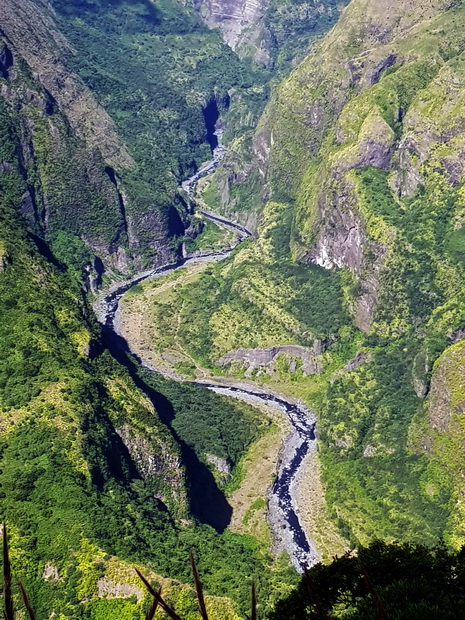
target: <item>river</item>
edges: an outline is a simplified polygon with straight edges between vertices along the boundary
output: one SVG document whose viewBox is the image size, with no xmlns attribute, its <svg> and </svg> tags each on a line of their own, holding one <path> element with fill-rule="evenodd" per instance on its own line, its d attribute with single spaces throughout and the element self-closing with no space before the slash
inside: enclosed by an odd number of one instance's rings
<svg viewBox="0 0 465 620">
<path fill-rule="evenodd" d="M 284 440 L 280 453 L 280 460 L 275 480 L 268 491 L 268 518 L 272 532 L 276 551 L 283 550 L 287 551 L 295 568 L 300 571 L 315 564 L 319 559 L 318 553 L 306 533 L 299 519 L 295 498 L 295 487 L 305 459 L 310 452 L 316 450 L 315 417 L 303 403 L 265 389 L 251 386 L 240 382 L 216 382 L 194 382 L 223 395 L 244 400 L 252 404 L 261 402 L 278 409 L 287 416 L 291 424 L 291 431 Z M 181 258 L 177 261 L 154 269 L 142 272 L 123 282 L 116 283 L 99 297 L 94 304 L 94 309 L 100 322 L 108 329 L 119 335 L 115 323 L 115 318 L 121 298 L 133 286 L 143 281 L 159 277 L 192 263 L 217 261 L 225 259 L 239 243 L 250 236 L 250 232 L 238 224 L 218 215 L 202 211 L 205 217 L 235 232 L 238 239 L 234 247 L 220 252 L 207 252 L 193 257 Z M 192 195 L 198 180 L 216 169 L 225 151 L 224 146 L 220 145 L 214 151 L 212 160 L 206 164 L 194 175 L 182 184 L 183 190 Z M 141 360 L 144 367 L 154 372 L 161 372 L 160 369 L 151 368 Z"/>
<path fill-rule="evenodd" d="M 218 144 L 214 150 L 213 149 L 212 159 L 203 165 L 197 172 L 182 183 L 181 187 L 188 195 L 193 196 L 195 188 L 200 179 L 212 173 L 218 166 L 226 152 L 226 147 L 221 144 L 222 133 L 223 133 L 222 129 L 217 129 L 214 133 L 217 139 Z"/>
</svg>

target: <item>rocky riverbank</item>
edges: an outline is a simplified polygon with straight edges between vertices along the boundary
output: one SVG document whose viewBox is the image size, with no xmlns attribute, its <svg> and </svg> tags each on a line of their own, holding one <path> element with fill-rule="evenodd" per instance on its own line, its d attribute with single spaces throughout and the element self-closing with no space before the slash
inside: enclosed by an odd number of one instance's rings
<svg viewBox="0 0 465 620">
<path fill-rule="evenodd" d="M 212 377 L 206 372 L 204 379 L 196 382 L 222 395 L 241 399 L 253 404 L 265 404 L 279 410 L 289 420 L 290 430 L 281 447 L 276 477 L 268 492 L 268 503 L 267 516 L 273 537 L 273 548 L 276 552 L 287 551 L 295 567 L 299 570 L 316 563 L 320 558 L 315 546 L 310 539 L 299 517 L 298 495 L 299 475 L 308 452 L 316 450 L 315 417 L 306 407 L 304 403 L 256 386 L 252 383 Z M 147 347 L 141 345 L 141 336 L 148 326 L 140 323 L 135 331 L 127 330 L 127 325 L 120 314 L 120 302 L 125 293 L 138 283 L 163 276 L 196 263 L 208 263 L 226 258 L 234 248 L 230 248 L 221 252 L 209 253 L 199 256 L 184 258 L 175 263 L 137 274 L 126 281 L 114 285 L 97 299 L 93 307 L 100 322 L 125 340 L 129 349 L 145 368 L 178 380 L 184 379 L 175 372 L 170 363 L 160 365 L 153 356 L 147 359 Z M 212 160 L 183 184 L 183 190 L 192 195 L 198 180 L 216 168 L 224 153 L 222 145 L 215 149 Z M 217 215 L 204 212 L 204 216 L 236 232 L 237 244 L 251 235 L 246 229 Z M 138 320 L 143 322 L 143 313 L 138 313 Z"/>
</svg>

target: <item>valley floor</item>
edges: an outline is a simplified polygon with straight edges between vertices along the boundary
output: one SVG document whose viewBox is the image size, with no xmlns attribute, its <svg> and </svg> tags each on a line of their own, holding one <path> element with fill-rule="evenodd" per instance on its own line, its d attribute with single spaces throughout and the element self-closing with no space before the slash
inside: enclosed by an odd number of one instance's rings
<svg viewBox="0 0 465 620">
<path fill-rule="evenodd" d="M 180 311 L 171 305 L 176 290 L 194 281 L 210 266 L 206 263 L 191 264 L 160 278 L 150 279 L 129 290 L 121 300 L 115 318 L 115 329 L 127 342 L 131 351 L 138 356 L 144 365 L 168 377 L 180 380 L 193 379 L 246 387 L 248 389 L 256 387 L 256 382 L 219 376 L 201 366 L 186 352 L 177 336 L 177 323 L 180 319 Z M 288 418 L 271 406 L 258 405 L 271 422 L 266 434 L 253 444 L 241 461 L 241 483 L 227 497 L 233 510 L 230 529 L 239 533 L 250 534 L 271 548 L 272 540 L 269 526 L 270 518 L 266 509 L 268 492 L 278 469 L 280 448 L 290 428 Z M 314 543 L 323 561 L 347 550 L 347 544 L 339 535 L 336 528 L 326 514 L 326 507 L 319 460 L 316 449 L 309 452 L 292 487 L 299 518 L 310 540 Z M 292 399 L 300 397 L 302 388 L 300 384 L 279 381 L 260 385 L 260 389 L 283 392 Z M 170 332 L 162 331 L 156 321 L 155 304 L 163 304 L 173 320 Z"/>
</svg>

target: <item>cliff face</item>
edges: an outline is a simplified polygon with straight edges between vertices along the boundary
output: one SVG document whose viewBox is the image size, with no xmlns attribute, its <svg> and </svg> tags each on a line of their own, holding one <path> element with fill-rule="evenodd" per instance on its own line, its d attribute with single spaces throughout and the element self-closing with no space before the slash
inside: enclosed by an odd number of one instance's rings
<svg viewBox="0 0 465 620">
<path fill-rule="evenodd" d="M 4 3 L 0 24 L 3 39 L 2 48 L 10 66 L 3 74 L 1 94 L 8 107 L 15 110 L 19 144 L 21 149 L 25 176 L 30 182 L 20 211 L 43 233 L 54 237 L 62 231 L 83 241 L 103 262 L 106 269 L 124 272 L 132 265 L 139 266 L 145 247 L 139 243 L 138 230 L 141 224 L 134 217 L 121 177 L 135 168 L 136 164 L 118 133 L 113 121 L 78 75 L 72 71 L 66 59 L 77 53 L 59 30 L 52 7 L 46 2 L 12 2 Z M 151 222 L 147 211 L 144 232 L 157 245 L 159 262 L 166 261 L 170 254 L 168 244 L 171 232 L 168 222 L 152 207 Z M 132 195 L 132 204 L 138 197 Z"/>
<path fill-rule="evenodd" d="M 118 136 L 113 122 L 103 108 L 97 104 L 92 94 L 82 81 L 65 63 L 66 58 L 77 53 L 58 29 L 52 7 L 45 1 L 36 3 L 31 0 L 9 0 L 3 5 L 0 27 L 13 53 L 25 61 L 35 79 L 48 92 L 68 121 L 76 136 L 82 140 L 92 148 L 97 148 L 108 165 L 118 168 L 129 167 L 135 163 Z"/>
<path fill-rule="evenodd" d="M 366 2 L 354 2 L 348 7 L 337 26 L 325 39 L 316 54 L 308 58 L 282 85 L 269 109 L 270 155 L 259 169 L 275 198 L 296 200 L 296 215 L 293 251 L 295 256 L 327 268 L 348 267 L 359 281 L 364 293 L 358 300 L 354 310 L 357 325 L 365 331 L 369 329 L 377 304 L 380 273 L 397 235 L 391 218 L 368 213 L 357 170 L 371 169 L 386 173 L 387 193 L 394 203 L 404 197 L 414 195 L 422 179 L 419 169 L 432 157 L 439 143 L 447 143 L 452 148 L 447 157 L 449 179 L 454 183 L 461 180 L 460 141 L 455 130 L 445 133 L 445 127 L 453 123 L 460 134 L 460 119 L 452 119 L 445 109 L 433 119 L 419 92 L 428 92 L 432 101 L 443 88 L 458 103 L 460 87 L 446 88 L 446 82 L 461 80 L 441 48 L 452 45 L 453 31 L 433 40 L 431 33 L 434 21 L 441 22 L 446 5 L 438 1 L 410 11 L 394 1 L 381 6 Z"/>
<path fill-rule="evenodd" d="M 129 377 L 102 349 L 79 287 L 60 269 L 52 263 L 43 243 L 25 229 L 15 209 L 15 202 L 22 189 L 17 163 L 10 158 L 10 169 L 0 176 L 0 244 L 3 267 L 0 274 L 1 345 L 0 380 L 0 421 L 2 517 L 14 534 L 12 544 L 16 552 L 25 553 L 25 561 L 14 565 L 27 583 L 33 606 L 39 614 L 43 606 L 53 615 L 66 599 L 70 609 L 78 615 L 88 600 L 105 595 L 97 589 L 96 565 L 100 562 L 103 572 L 111 554 L 125 556 L 129 548 L 123 540 L 128 536 L 138 538 L 137 529 L 150 514 L 150 524 L 173 531 L 167 511 L 174 517 L 187 516 L 185 471 L 180 462 L 179 448 L 168 431 L 161 423 L 151 402 L 141 394 Z M 94 575 L 85 586 L 86 600 L 82 601 L 83 588 L 67 576 L 80 567 Z M 2 114 L 1 157 L 7 154 L 4 118 Z M 114 569 L 123 562 L 114 557 Z M 19 516 L 26 509 L 27 521 Z M 122 583 L 128 583 L 128 574 L 122 577 Z M 132 594 L 121 592 L 120 598 Z M 145 461 L 155 465 L 146 468 Z"/>
<path fill-rule="evenodd" d="M 225 41 L 242 57 L 266 68 L 269 76 L 276 80 L 287 74 L 317 45 L 317 41 L 336 23 L 345 3 L 332 0 L 322 0 L 310 3 L 306 1 L 269 0 L 250 3 L 221 0 L 217 2 L 195 1 L 194 5 L 208 27 L 219 29 Z M 244 98 L 237 94 L 230 112 L 224 115 L 228 150 L 222 162 L 204 187 L 199 187 L 199 194 L 212 210 L 218 211 L 246 225 L 249 230 L 257 231 L 258 216 L 269 196 L 264 177 L 271 148 L 271 136 L 268 109 L 264 111 L 259 121 L 262 106 L 256 110 L 261 91 L 256 88 L 251 100 L 251 108 L 244 107 Z"/>
<path fill-rule="evenodd" d="M 126 561 L 142 563 L 146 574 L 156 566 L 159 582 L 169 577 L 188 580 L 185 569 L 193 543 L 218 565 L 208 589 L 223 596 L 215 587 L 216 572 L 231 569 L 224 583 L 232 583 L 238 569 L 230 551 L 248 564 L 247 575 L 267 568 L 237 538 L 234 542 L 193 521 L 194 509 L 203 505 L 206 491 L 216 492 L 211 512 L 215 517 L 218 498 L 225 510 L 229 508 L 209 469 L 199 458 L 198 443 L 210 447 L 209 454 L 215 455 L 222 446 L 208 440 L 215 425 L 210 416 L 230 407 L 231 436 L 237 438 L 239 410 L 199 387 L 189 399 L 190 386 L 169 385 L 166 395 L 137 376 L 128 360 L 129 371 L 120 366 L 105 348 L 82 287 L 82 267 L 90 254 L 89 246 L 66 229 L 54 209 L 72 200 L 82 180 L 92 184 L 89 190 L 98 191 L 100 210 L 117 201 L 110 170 L 101 176 L 108 181 L 107 188 L 97 186 L 98 176 L 72 175 L 75 185 L 58 175 L 53 184 L 45 182 L 58 165 L 45 148 L 52 139 L 53 156 L 67 159 L 61 165 L 104 165 L 101 157 L 77 140 L 45 91 L 31 78 L 8 47 L 2 46 L 0 54 L 4 100 L 0 99 L 0 341 L 0 461 L 1 519 L 8 524 L 15 572 L 26 585 L 34 610 L 41 615 L 57 615 L 65 605 L 72 616 L 115 618 L 144 615 L 149 603 Z M 185 431 L 176 432 L 171 424 L 175 413 L 173 405 L 183 388 L 187 394 L 177 409 L 184 415 Z M 257 429 L 251 418 L 244 441 L 234 447 L 237 462 Z M 229 599 L 220 602 L 220 614 L 237 619 Z M 188 614 L 196 614 L 195 600 L 178 604 Z M 223 438 L 224 426 L 216 422 L 216 435 L 229 447 L 230 442 Z M 98 240 L 99 227 L 79 230 Z M 191 431 L 203 414 L 205 432 Z M 64 221 L 70 226 L 84 225 L 78 220 Z M 205 402 L 213 398 L 213 407 L 205 412 Z M 84 581 L 70 576 L 85 573 Z M 189 443 L 180 440 L 178 435 L 187 436 Z"/>
<path fill-rule="evenodd" d="M 202 363 L 207 349 L 209 365 L 220 364 L 236 377 L 246 370 L 255 378 L 266 372 L 279 385 L 306 395 L 319 414 L 318 428 L 328 507 L 346 537 L 364 543 L 375 537 L 433 542 L 443 537 L 457 546 L 463 543 L 462 476 L 465 461 L 462 448 L 463 401 L 457 380 L 463 370 L 462 338 L 465 322 L 463 279 L 465 264 L 464 168 L 465 118 L 465 9 L 462 3 L 354 0 L 344 11 L 338 24 L 277 88 L 251 140 L 253 156 L 242 167 L 239 139 L 217 174 L 216 190 L 224 209 L 256 226 L 258 239 L 196 284 L 204 296 L 221 285 L 220 299 L 209 297 L 208 314 L 199 304 L 189 316 L 189 353 Z M 318 361 L 320 373 L 312 375 L 279 360 L 269 361 L 269 352 L 296 345 L 308 347 L 310 338 L 323 339 L 327 346 Z M 178 296 L 194 304 L 200 293 L 186 287 Z M 194 342 L 197 333 L 209 334 L 207 344 Z M 210 186 L 204 193 L 207 198 L 215 194 Z"/>
<path fill-rule="evenodd" d="M 219 29 L 226 43 L 239 54 L 251 56 L 256 63 L 268 66 L 271 61 L 271 50 L 273 43 L 271 33 L 262 21 L 269 5 L 269 0 L 222 0 L 218 1 L 210 0 L 205 2 L 201 0 L 194 0 L 194 4 L 201 17 L 208 27 Z"/>
<path fill-rule="evenodd" d="M 254 63 L 269 68 L 275 67 L 279 70 L 287 70 L 297 58 L 302 58 L 315 38 L 328 30 L 331 25 L 335 23 L 344 3 L 337 3 L 332 0 L 320 0 L 310 3 L 300 0 L 290 2 L 284 0 L 193 0 L 193 4 L 203 20 L 210 28 L 218 28 L 227 44 L 241 56 L 251 58 Z"/>
<path fill-rule="evenodd" d="M 460 420 L 463 414 L 457 381 L 464 367 L 461 343 L 450 346 L 454 335 L 463 328 L 463 207 L 465 123 L 463 33 L 465 8 L 440 1 L 427 3 L 353 1 L 346 9 L 339 22 L 321 44 L 282 84 L 267 111 L 267 121 L 260 135 L 269 135 L 266 149 L 260 148 L 259 172 L 273 200 L 293 205 L 292 250 L 293 259 L 347 274 L 346 300 L 355 326 L 370 337 L 371 346 L 379 339 L 390 351 L 378 349 L 373 360 L 355 371 L 354 378 L 340 377 L 328 391 L 328 403 L 322 415 L 322 442 L 330 448 L 326 458 L 330 502 L 358 539 L 367 540 L 370 530 L 334 489 L 339 486 L 335 471 L 341 476 L 340 458 L 349 471 L 357 463 L 359 483 L 365 485 L 369 459 L 383 455 L 387 481 L 391 454 L 429 455 L 423 480 L 427 481 L 425 505 L 444 502 L 451 492 L 451 508 L 444 524 L 444 535 L 456 545 L 464 542 L 459 525 L 463 517 L 458 492 L 452 491 L 465 462 L 461 448 Z M 407 428 L 412 442 L 401 449 L 392 435 Z M 404 400 L 389 394 L 388 375 L 397 372 L 396 391 L 404 393 Z M 337 403 L 339 397 L 357 400 L 352 410 Z M 427 398 L 429 418 L 425 419 L 419 399 Z M 415 477 L 406 464 L 401 476 L 412 481 Z M 446 350 L 436 364 L 431 385 L 431 368 L 437 356 Z M 442 482 L 437 477 L 438 462 L 444 469 Z M 346 495 L 353 498 L 359 493 L 354 485 Z"/>
<path fill-rule="evenodd" d="M 16 156 L 20 156 L 22 176 L 25 182 L 25 190 L 20 206 L 20 212 L 37 232 L 55 240 L 57 235 L 64 234 L 84 241 L 94 253 L 100 256 L 108 267 L 126 268 L 128 261 L 123 249 L 128 244 L 126 232 L 127 225 L 118 190 L 113 181 L 113 170 L 102 154 L 107 149 L 102 138 L 99 146 L 86 142 L 80 129 L 77 134 L 72 126 L 77 122 L 72 113 L 62 114 L 56 100 L 48 90 L 32 78 L 30 71 L 25 67 L 21 56 L 8 38 L 1 42 L 4 57 L 9 57 L 9 66 L 0 86 L 1 105 L 5 115 L 11 117 L 17 148 Z M 107 145 L 119 145 L 111 122 L 107 115 L 101 110 L 104 121 L 100 128 L 109 138 Z M 123 146 L 119 151 L 111 150 L 117 160 L 121 156 L 125 162 L 131 161 Z M 89 108 L 89 125 L 98 124 L 99 116 L 92 118 L 92 107 L 99 109 L 94 100 Z M 14 166 L 14 161 L 4 160 L 3 167 Z M 109 122 L 108 134 L 105 126 Z M 86 96 L 93 100 L 87 91 Z"/>
</svg>

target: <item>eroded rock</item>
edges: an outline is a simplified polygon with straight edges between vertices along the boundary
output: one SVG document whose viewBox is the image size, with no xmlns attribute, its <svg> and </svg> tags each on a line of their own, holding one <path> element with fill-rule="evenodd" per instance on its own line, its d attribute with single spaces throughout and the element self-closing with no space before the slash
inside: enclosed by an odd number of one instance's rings
<svg viewBox="0 0 465 620">
<path fill-rule="evenodd" d="M 149 434 L 142 434 L 137 432 L 128 425 L 124 424 L 116 430 L 126 446 L 139 471 L 141 477 L 145 480 L 151 479 L 156 482 L 159 490 L 157 496 L 162 502 L 170 504 L 174 503 L 179 506 L 185 505 L 185 482 L 181 458 L 168 449 L 163 440 Z"/>
<path fill-rule="evenodd" d="M 435 363 L 431 386 L 428 412 L 430 423 L 433 428 L 442 432 L 447 432 L 453 416 L 465 414 L 465 341 L 462 340 L 448 348 Z"/>
<path fill-rule="evenodd" d="M 97 582 L 97 595 L 101 598 L 127 598 L 135 596 L 139 602 L 143 597 L 143 590 L 134 584 L 124 583 L 119 583 L 105 577 L 101 577 Z"/>
<path fill-rule="evenodd" d="M 324 346 L 323 341 L 315 340 L 313 351 L 301 346 L 294 345 L 278 346 L 267 349 L 245 349 L 241 348 L 223 355 L 216 363 L 220 366 L 232 365 L 237 367 L 246 368 L 245 376 L 249 376 L 256 372 L 262 372 L 268 374 L 272 374 L 279 371 L 279 362 L 280 358 L 287 363 L 288 370 L 292 375 L 297 371 L 299 359 L 301 368 L 304 376 L 313 375 L 317 374 L 323 371 L 323 361 L 321 356 Z"/>
</svg>

